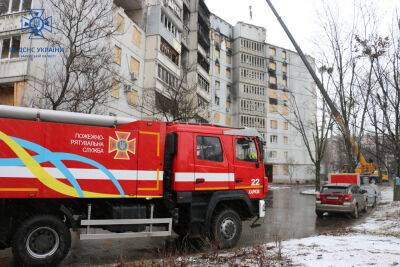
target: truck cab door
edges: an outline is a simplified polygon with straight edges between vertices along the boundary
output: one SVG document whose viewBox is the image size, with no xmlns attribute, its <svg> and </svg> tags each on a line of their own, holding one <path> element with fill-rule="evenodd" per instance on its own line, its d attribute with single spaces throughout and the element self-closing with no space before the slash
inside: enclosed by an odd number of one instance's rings
<svg viewBox="0 0 400 267">
<path fill-rule="evenodd" d="M 256 140 L 245 137 L 238 137 L 233 139 L 234 155 L 234 162 L 235 184 L 235 189 L 240 190 L 246 190 L 250 197 L 253 198 L 257 197 L 263 194 L 264 171 L 263 169 L 264 167 L 262 161 L 260 160 L 257 145 Z"/>
<path fill-rule="evenodd" d="M 227 190 L 229 189 L 229 178 L 230 178 L 227 159 L 224 152 L 221 138 L 217 136 L 198 134 L 194 134 L 195 162 L 195 191 L 204 191 Z"/>
</svg>

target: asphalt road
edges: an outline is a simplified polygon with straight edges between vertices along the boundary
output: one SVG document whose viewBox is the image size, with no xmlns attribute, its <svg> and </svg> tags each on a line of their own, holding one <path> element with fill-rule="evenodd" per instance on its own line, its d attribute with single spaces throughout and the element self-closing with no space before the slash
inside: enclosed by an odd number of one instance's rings
<svg viewBox="0 0 400 267">
<path fill-rule="evenodd" d="M 261 226 L 256 228 L 250 228 L 250 222 L 245 223 L 239 246 L 248 246 L 268 242 L 273 242 L 278 239 L 283 240 L 306 237 L 322 233 L 339 230 L 351 225 L 359 222 L 362 218 L 358 220 L 351 219 L 346 216 L 328 216 L 322 219 L 317 218 L 314 211 L 314 196 L 299 194 L 305 187 L 273 187 L 268 196 L 268 204 L 266 217 L 260 222 Z M 148 238 L 124 240 L 80 241 L 74 236 L 71 251 L 68 256 L 64 261 L 62 266 L 91 266 L 99 264 L 108 264 L 135 260 L 167 257 L 171 250 L 166 244 L 174 244 L 173 239 L 155 238 Z M 13 266 L 11 250 L 0 251 L 0 266 Z"/>
</svg>

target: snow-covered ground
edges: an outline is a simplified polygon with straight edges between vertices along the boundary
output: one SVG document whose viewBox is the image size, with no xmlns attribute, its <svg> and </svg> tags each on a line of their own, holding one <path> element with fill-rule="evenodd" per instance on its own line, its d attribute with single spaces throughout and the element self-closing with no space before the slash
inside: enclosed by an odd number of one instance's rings
<svg viewBox="0 0 400 267">
<path fill-rule="evenodd" d="M 317 191 L 314 189 L 308 189 L 303 191 L 302 190 L 301 194 L 306 195 L 315 195 Z"/>
<path fill-rule="evenodd" d="M 224 252 L 213 250 L 206 253 L 190 256 L 174 257 L 167 259 L 145 262 L 141 262 L 145 265 L 161 265 L 208 266 L 366 266 L 370 265 L 379 266 L 400 266 L 400 202 L 393 202 L 393 187 L 382 187 L 382 199 L 379 205 L 370 213 L 366 219 L 356 226 L 347 228 L 338 233 L 329 233 L 311 237 L 280 242 L 277 235 L 276 242 Z"/>
</svg>

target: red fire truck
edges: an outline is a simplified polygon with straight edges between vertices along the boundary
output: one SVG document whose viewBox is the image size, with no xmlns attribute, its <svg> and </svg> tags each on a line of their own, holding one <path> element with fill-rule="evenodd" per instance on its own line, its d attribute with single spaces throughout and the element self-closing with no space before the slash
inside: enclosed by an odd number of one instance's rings
<svg viewBox="0 0 400 267">
<path fill-rule="evenodd" d="M 221 248 L 229 248 L 236 245 L 241 235 L 243 220 L 257 219 L 265 216 L 265 198 L 268 188 L 263 165 L 263 142 L 256 130 L 227 128 L 208 125 L 169 123 L 150 121 L 134 121 L 124 118 L 0 106 L 0 249 L 11 247 L 16 260 L 23 265 L 54 265 L 61 261 L 69 252 L 71 240 L 70 230 L 79 231 L 81 239 L 127 238 L 171 235 L 172 230 L 179 235 L 208 237 Z"/>
</svg>

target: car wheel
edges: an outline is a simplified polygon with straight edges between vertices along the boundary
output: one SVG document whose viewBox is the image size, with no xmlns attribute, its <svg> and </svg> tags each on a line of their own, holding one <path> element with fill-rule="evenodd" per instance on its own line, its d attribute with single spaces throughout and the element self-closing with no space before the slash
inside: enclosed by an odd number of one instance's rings
<svg viewBox="0 0 400 267">
<path fill-rule="evenodd" d="M 364 213 L 367 213 L 368 211 L 368 204 L 366 201 L 365 206 L 363 210 Z"/>
<path fill-rule="evenodd" d="M 214 241 L 216 246 L 221 249 L 231 248 L 235 246 L 238 242 L 241 236 L 242 228 L 242 222 L 240 217 L 237 212 L 231 209 L 223 210 L 218 212 L 214 217 L 212 221 L 212 241 Z"/>
<path fill-rule="evenodd" d="M 325 212 L 316 210 L 315 212 L 318 218 L 322 218 L 323 217 L 324 213 Z"/>
<path fill-rule="evenodd" d="M 351 214 L 354 219 L 358 219 L 359 215 L 358 206 L 358 204 L 356 204 L 352 213 L 353 214 Z"/>
<path fill-rule="evenodd" d="M 50 215 L 39 215 L 31 218 L 22 223 L 18 228 L 13 238 L 12 249 L 13 254 L 19 264 L 23 266 L 55 266 L 63 260 L 68 253 L 71 245 L 71 234 L 68 227 L 61 220 L 54 216 Z"/>
</svg>

